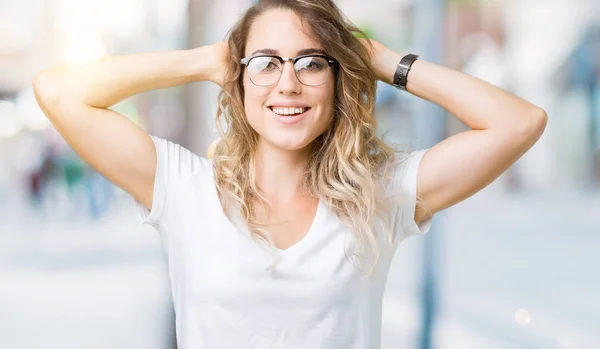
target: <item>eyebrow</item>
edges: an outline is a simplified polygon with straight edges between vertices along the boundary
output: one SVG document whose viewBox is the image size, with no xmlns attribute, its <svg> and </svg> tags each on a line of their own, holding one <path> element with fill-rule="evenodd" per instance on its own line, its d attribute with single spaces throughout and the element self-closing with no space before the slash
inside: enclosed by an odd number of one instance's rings
<svg viewBox="0 0 600 349">
<path fill-rule="evenodd" d="M 304 49 L 297 51 L 297 56 L 299 56 L 311 54 L 320 54 L 327 55 L 326 51 L 316 48 L 306 48 L 308 49 Z M 253 56 L 259 53 L 271 55 L 279 55 L 279 51 L 274 49 L 264 48 L 265 49 L 260 49 L 255 51 L 250 55 Z"/>
</svg>

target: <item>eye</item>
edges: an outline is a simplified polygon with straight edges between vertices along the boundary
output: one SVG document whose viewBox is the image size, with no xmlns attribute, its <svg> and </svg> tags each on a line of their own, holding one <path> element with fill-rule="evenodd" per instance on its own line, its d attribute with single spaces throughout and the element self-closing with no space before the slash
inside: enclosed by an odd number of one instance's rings
<svg viewBox="0 0 600 349">
<path fill-rule="evenodd" d="M 263 69 L 268 70 L 278 69 L 278 65 L 276 64 L 272 61 L 268 62 L 266 67 Z"/>
<path fill-rule="evenodd" d="M 252 60 L 250 64 L 251 71 L 255 73 L 268 73 L 280 70 L 279 69 L 279 63 L 276 59 L 268 57 L 259 57 Z"/>
<path fill-rule="evenodd" d="M 308 58 L 301 59 L 297 64 L 297 68 L 299 71 L 312 72 L 319 72 L 324 70 L 326 66 L 326 62 L 323 58 L 319 57 L 306 57 Z"/>
<path fill-rule="evenodd" d="M 314 62 L 309 62 L 311 63 L 307 64 L 305 68 L 311 70 L 315 70 L 322 69 L 323 66 L 321 64 Z"/>
</svg>

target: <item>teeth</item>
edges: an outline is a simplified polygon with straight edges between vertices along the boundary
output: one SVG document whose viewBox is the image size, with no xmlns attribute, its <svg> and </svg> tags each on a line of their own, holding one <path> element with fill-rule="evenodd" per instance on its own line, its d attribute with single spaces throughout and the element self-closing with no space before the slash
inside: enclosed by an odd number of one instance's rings
<svg viewBox="0 0 600 349">
<path fill-rule="evenodd" d="M 273 112 L 274 112 L 279 115 L 290 115 L 303 113 L 308 108 L 288 108 L 276 107 L 272 107 Z"/>
</svg>

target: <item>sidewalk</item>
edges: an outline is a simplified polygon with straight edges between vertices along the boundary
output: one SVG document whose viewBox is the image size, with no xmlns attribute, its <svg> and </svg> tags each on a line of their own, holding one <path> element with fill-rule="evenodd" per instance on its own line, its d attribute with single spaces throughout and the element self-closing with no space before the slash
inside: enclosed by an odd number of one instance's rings
<svg viewBox="0 0 600 349">
<path fill-rule="evenodd" d="M 165 349 L 171 340 L 172 316 L 170 293 L 162 249 L 158 235 L 151 227 L 139 225 L 133 218 L 132 201 L 126 201 L 119 212 L 92 224 L 81 221 L 44 224 L 34 219 L 24 220 L 20 226 L 11 225 L 11 232 L 4 226 L 0 236 L 0 348 L 23 349 L 44 348 L 79 349 L 83 346 L 90 349 L 129 348 Z"/>
<path fill-rule="evenodd" d="M 420 318 L 419 305 L 420 251 L 423 240 L 436 235 L 442 242 L 438 339 L 436 349 L 462 348 L 512 349 L 517 348 L 600 349 L 600 296 L 600 273 L 596 270 L 600 262 L 600 195 L 596 193 L 578 193 L 570 192 L 529 195 L 501 195 L 485 191 L 437 216 L 431 235 L 408 238 L 400 247 L 390 273 L 387 292 L 384 300 L 382 349 L 410 348 L 416 339 Z M 11 211 L 13 224 L 3 227 L 0 236 L 0 348 L 23 349 L 46 347 L 52 342 L 57 348 L 80 348 L 83 342 L 89 348 L 166 348 L 171 334 L 172 316 L 164 256 L 158 235 L 151 227 L 140 225 L 134 218 L 131 198 L 125 198 L 112 215 L 92 224 L 82 221 L 41 223 L 25 212 Z M 515 312 L 522 307 L 531 315 L 531 324 L 520 325 L 515 322 Z"/>
<path fill-rule="evenodd" d="M 442 325 L 467 328 L 502 343 L 509 343 L 511 348 L 533 348 L 590 349 L 600 348 L 600 274 L 597 269 L 600 264 L 600 193 L 554 192 L 532 195 L 492 195 L 484 192 L 445 212 L 442 218 L 440 237 L 443 243 L 441 274 L 441 288 Z M 518 325 L 515 320 L 515 311 L 525 309 L 531 317 L 530 324 Z"/>
</svg>

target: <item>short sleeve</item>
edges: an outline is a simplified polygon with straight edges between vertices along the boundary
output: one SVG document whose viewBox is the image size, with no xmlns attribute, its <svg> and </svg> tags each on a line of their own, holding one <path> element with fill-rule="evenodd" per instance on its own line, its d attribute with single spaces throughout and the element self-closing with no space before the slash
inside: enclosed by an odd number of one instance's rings
<svg viewBox="0 0 600 349">
<path fill-rule="evenodd" d="M 140 224 L 147 224 L 156 227 L 160 224 L 170 196 L 174 191 L 178 190 L 182 183 L 203 167 L 210 166 L 207 159 L 202 158 L 189 150 L 179 145 L 162 138 L 150 135 L 153 141 L 156 149 L 157 163 L 155 177 L 152 206 L 150 210 L 137 200 L 134 199 L 134 209 L 136 217 Z"/>
<path fill-rule="evenodd" d="M 394 231 L 395 240 L 400 241 L 409 236 L 425 234 L 431 229 L 432 217 L 417 223 L 414 218 L 417 202 L 417 184 L 419 167 L 421 160 L 427 149 L 414 151 L 400 163 L 396 166 L 393 178 L 394 184 L 393 189 L 400 198 L 400 203 L 397 207 Z"/>
</svg>

